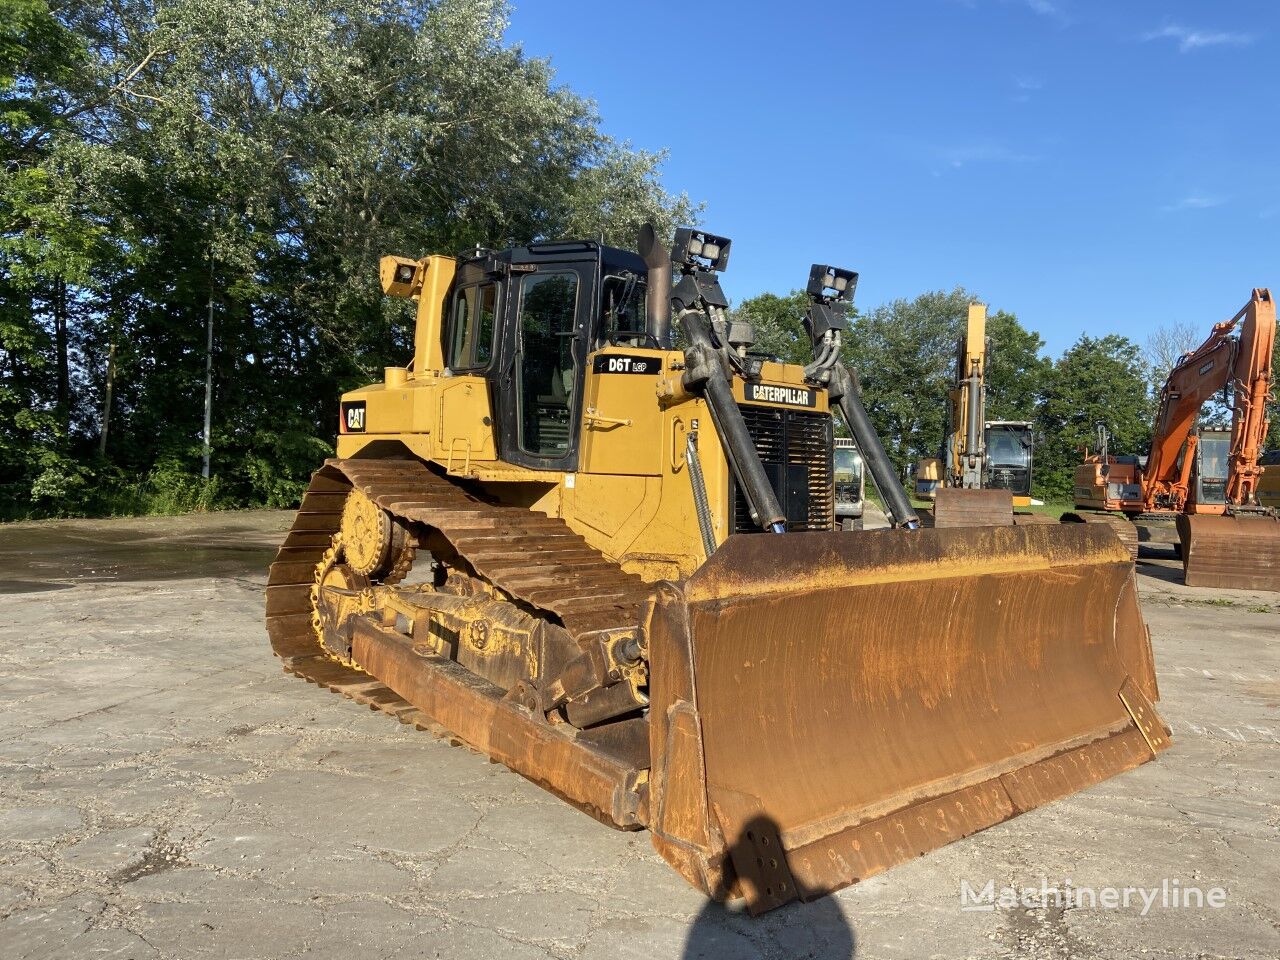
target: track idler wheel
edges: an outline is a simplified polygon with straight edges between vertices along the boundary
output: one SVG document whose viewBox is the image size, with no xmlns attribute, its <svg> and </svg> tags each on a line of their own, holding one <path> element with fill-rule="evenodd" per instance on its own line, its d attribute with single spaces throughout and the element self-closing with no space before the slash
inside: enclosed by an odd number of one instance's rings
<svg viewBox="0 0 1280 960">
<path fill-rule="evenodd" d="M 332 549 L 317 568 L 315 582 L 312 588 L 312 624 L 320 641 L 329 652 L 344 660 L 351 660 L 354 619 L 372 609 L 371 583 L 369 578 L 354 570 L 351 565 L 337 561 Z"/>
<path fill-rule="evenodd" d="M 405 527 L 361 491 L 352 489 L 347 498 L 341 518 L 339 534 L 346 563 L 354 572 L 372 580 L 380 580 L 397 571 L 402 578 L 408 567 L 402 561 L 407 551 L 411 551 L 410 536 Z M 398 570 L 403 565 L 406 570 Z"/>
</svg>

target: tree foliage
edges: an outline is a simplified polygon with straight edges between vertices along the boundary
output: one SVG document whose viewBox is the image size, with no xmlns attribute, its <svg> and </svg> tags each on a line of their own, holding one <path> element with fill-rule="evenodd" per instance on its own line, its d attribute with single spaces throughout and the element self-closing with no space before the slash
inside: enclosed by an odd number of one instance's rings
<svg viewBox="0 0 1280 960">
<path fill-rule="evenodd" d="M 1046 381 L 1037 419 L 1045 441 L 1038 447 L 1036 468 L 1040 487 L 1052 496 L 1070 498 L 1074 468 L 1080 463 L 1084 449 L 1095 447 L 1096 423 L 1105 424 L 1111 436 L 1111 453 L 1145 454 L 1149 445 L 1153 414 L 1152 396 L 1147 388 L 1148 370 L 1137 345 L 1119 334 L 1095 338 L 1083 335 L 1058 359 Z"/>
<path fill-rule="evenodd" d="M 0 0 L 0 147 L 0 482 L 8 501 L 43 509 L 102 509 L 92 497 L 109 488 L 209 490 L 185 481 L 199 465 L 207 311 L 212 300 L 215 330 L 214 473 L 222 502 L 287 504 L 326 449 L 338 393 L 403 360 L 413 338 L 404 304 L 385 302 L 377 290 L 376 263 L 384 252 L 417 255 L 567 236 L 591 236 L 630 244 L 640 223 L 651 219 L 664 231 L 693 213 L 686 198 L 666 193 L 657 177 L 662 157 L 607 138 L 591 103 L 555 81 L 550 66 L 504 41 L 507 7 L 498 0 L 177 0 L 169 2 Z"/>
<path fill-rule="evenodd" d="M 1153 413 L 1147 366 L 1137 346 L 1123 337 L 1081 338 L 1055 362 L 1043 355 L 1044 340 L 1010 312 L 996 309 L 988 314 L 987 419 L 1032 420 L 1042 441 L 1038 448 L 1035 481 L 1037 495 L 1069 499 L 1072 475 L 1085 447 L 1093 442 L 1095 421 L 1105 421 L 1113 435 L 1113 450 L 1144 453 Z M 946 432 L 947 393 L 954 384 L 957 341 L 964 333 L 969 305 L 977 298 L 961 287 L 951 291 L 932 291 L 910 300 L 900 299 L 852 316 L 843 359 L 858 368 L 863 389 L 863 399 L 892 459 L 902 468 L 938 452 Z M 802 290 L 784 296 L 766 293 L 741 302 L 736 313 L 756 325 L 757 349 L 793 363 L 806 363 L 812 354 L 800 324 L 808 302 Z"/>
<path fill-rule="evenodd" d="M 943 444 L 947 427 L 947 396 L 954 383 L 957 345 L 965 330 L 969 306 L 977 298 L 961 287 L 950 291 L 933 291 L 909 300 L 896 300 L 857 317 L 852 326 L 846 359 L 858 367 L 865 402 L 892 458 L 903 468 L 924 457 L 935 456 Z M 1044 345 L 1039 335 L 1023 327 L 1014 314 L 998 309 L 987 316 L 987 332 L 991 345 L 987 374 L 987 419 L 1033 419 L 1050 362 L 1039 355 Z"/>
<path fill-rule="evenodd" d="M 1173 368 L 1182 356 L 1194 350 L 1205 338 L 1207 330 L 1199 329 L 1188 321 L 1175 321 L 1158 327 L 1145 341 L 1144 355 L 1150 374 L 1150 384 L 1152 391 L 1158 393 Z"/>
<path fill-rule="evenodd" d="M 810 303 L 807 294 L 799 289 L 783 296 L 767 292 L 743 301 L 734 310 L 734 317 L 750 322 L 753 326 L 756 338 L 753 350 L 769 355 L 783 362 L 804 365 L 813 359 L 812 347 L 802 325 Z"/>
<path fill-rule="evenodd" d="M 1266 449 L 1271 450 L 1280 449 L 1280 348 L 1273 352 L 1272 373 L 1272 384 L 1273 398 L 1269 410 L 1269 428 L 1266 440 Z"/>
</svg>

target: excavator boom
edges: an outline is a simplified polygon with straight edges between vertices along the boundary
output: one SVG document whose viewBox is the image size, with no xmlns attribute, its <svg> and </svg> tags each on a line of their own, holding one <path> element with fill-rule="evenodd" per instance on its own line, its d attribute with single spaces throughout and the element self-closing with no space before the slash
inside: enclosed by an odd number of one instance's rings
<svg viewBox="0 0 1280 960">
<path fill-rule="evenodd" d="M 1276 330 L 1276 310 L 1270 291 L 1257 287 L 1246 304 L 1231 319 L 1216 325 L 1207 341 L 1177 364 L 1164 388 L 1147 470 L 1142 479 L 1147 504 L 1168 506 L 1180 511 L 1177 521 L 1185 581 L 1188 585 L 1280 591 L 1280 524 L 1273 510 L 1257 503 L 1257 486 L 1264 469 L 1259 462 L 1268 425 L 1267 411 L 1272 395 L 1272 369 Z M 1192 432 L 1201 404 L 1216 391 L 1229 386 L 1232 399 L 1232 423 L 1224 506 L 1206 508 L 1189 495 L 1190 472 L 1196 459 L 1196 434 Z M 1179 448 L 1182 452 L 1180 463 L 1175 459 Z"/>
<path fill-rule="evenodd" d="M 992 345 L 986 334 L 986 305 L 972 302 L 969 306 L 964 335 L 958 339 L 953 386 L 948 396 L 947 428 L 942 461 L 926 460 L 917 467 L 917 485 L 932 486 L 933 473 L 942 472 L 941 482 L 927 494 L 933 499 L 932 522 L 937 527 L 978 526 L 1005 526 L 1015 524 L 1015 507 L 1031 504 L 1032 424 L 1020 421 L 987 421 L 986 416 L 986 380 Z"/>
</svg>

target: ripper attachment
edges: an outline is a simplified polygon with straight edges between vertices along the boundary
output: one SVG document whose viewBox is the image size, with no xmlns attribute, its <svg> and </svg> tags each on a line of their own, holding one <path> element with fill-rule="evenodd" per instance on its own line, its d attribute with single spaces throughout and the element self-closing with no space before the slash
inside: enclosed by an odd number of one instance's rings
<svg viewBox="0 0 1280 960">
<path fill-rule="evenodd" d="M 671 309 L 689 341 L 685 351 L 684 387 L 704 396 L 733 474 L 746 499 L 754 523 L 774 533 L 785 533 L 785 517 L 732 392 L 731 378 L 735 373 L 747 379 L 758 379 L 763 361 L 747 354 L 754 339 L 751 324 L 727 318 L 728 302 L 715 275 L 727 266 L 730 240 L 701 231 L 681 227 L 676 234 L 671 259 L 682 275 L 671 294 Z"/>
<path fill-rule="evenodd" d="M 830 400 L 836 403 L 867 465 L 875 486 L 895 527 L 918 528 L 920 523 L 898 479 L 892 464 L 861 400 L 856 370 L 840 363 L 842 336 L 848 329 L 848 314 L 859 276 L 856 272 L 822 264 L 813 264 L 806 287 L 811 302 L 803 324 L 813 346 L 815 360 L 803 369 L 807 380 L 827 388 Z"/>
</svg>

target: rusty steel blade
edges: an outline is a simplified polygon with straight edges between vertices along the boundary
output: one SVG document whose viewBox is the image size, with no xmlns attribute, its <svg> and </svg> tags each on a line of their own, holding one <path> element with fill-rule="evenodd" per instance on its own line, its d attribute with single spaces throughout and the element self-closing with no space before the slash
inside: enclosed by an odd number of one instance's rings
<svg viewBox="0 0 1280 960">
<path fill-rule="evenodd" d="M 1272 516 L 1217 516 L 1180 514 L 1176 522 L 1182 549 L 1184 581 L 1187 585 L 1251 590 L 1280 591 L 1280 520 Z"/>
<path fill-rule="evenodd" d="M 784 537 L 732 537 L 683 585 L 660 591 L 650 623 L 649 640 L 655 665 L 669 647 L 689 657 L 693 703 L 703 762 L 707 803 L 685 802 L 691 814 L 703 808 L 714 822 L 695 827 L 694 848 L 718 829 L 737 864 L 748 833 L 757 838 L 768 823 L 786 856 L 766 879 L 739 877 L 738 888 L 763 909 L 776 905 L 783 882 L 788 898 L 810 899 L 1145 762 L 1166 746 L 1168 733 L 1151 703 L 1157 696 L 1149 639 L 1138 607 L 1132 564 L 1124 546 L 1104 527 L 1082 524 L 868 532 L 861 535 L 797 534 Z M 689 859 L 676 834 L 685 821 L 665 809 L 653 825 L 657 849 L 674 862 Z M 654 737 L 670 745 L 675 724 L 658 721 Z M 669 698 L 663 677 L 655 676 L 655 704 Z M 678 751 L 670 750 L 663 767 L 684 770 Z M 660 789 L 677 790 L 654 772 Z"/>
</svg>

